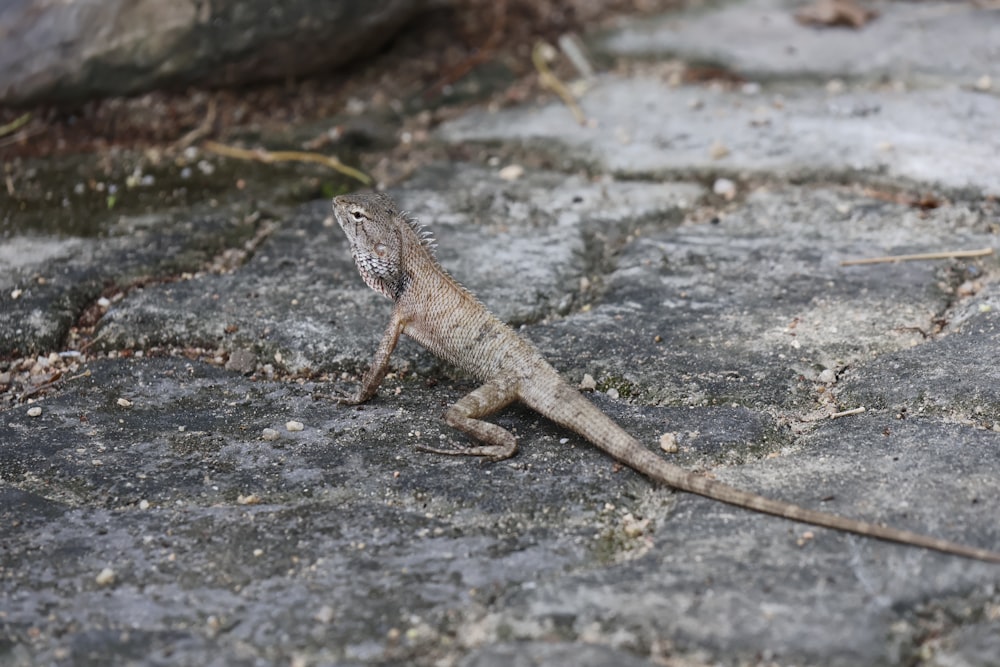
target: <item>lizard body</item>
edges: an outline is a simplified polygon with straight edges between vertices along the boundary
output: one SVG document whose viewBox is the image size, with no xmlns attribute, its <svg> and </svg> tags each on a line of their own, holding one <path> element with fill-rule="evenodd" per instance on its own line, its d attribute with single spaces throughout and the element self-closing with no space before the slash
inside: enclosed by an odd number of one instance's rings
<svg viewBox="0 0 1000 667">
<path fill-rule="evenodd" d="M 450 407 L 443 418 L 447 423 L 482 443 L 454 449 L 422 448 L 436 453 L 480 456 L 500 461 L 517 453 L 517 440 L 507 429 L 481 419 L 518 400 L 542 415 L 577 433 L 614 458 L 653 479 L 673 487 L 736 506 L 797 521 L 1000 564 L 1000 553 L 876 524 L 817 511 L 743 491 L 692 472 L 664 460 L 634 439 L 562 378 L 539 351 L 486 309 L 471 293 L 449 275 L 437 262 L 429 235 L 385 194 L 354 194 L 333 199 L 334 212 L 349 241 L 357 267 L 366 285 L 395 301 L 391 317 L 371 365 L 353 396 L 338 399 L 345 404 L 360 404 L 374 396 L 387 371 L 391 354 L 402 334 L 406 334 L 441 359 L 456 366 L 484 383 Z"/>
</svg>

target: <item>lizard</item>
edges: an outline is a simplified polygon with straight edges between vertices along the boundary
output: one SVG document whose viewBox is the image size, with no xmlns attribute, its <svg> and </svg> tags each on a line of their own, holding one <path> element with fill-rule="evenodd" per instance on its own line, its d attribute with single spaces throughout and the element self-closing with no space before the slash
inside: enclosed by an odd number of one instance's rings
<svg viewBox="0 0 1000 667">
<path fill-rule="evenodd" d="M 458 282 L 438 263 L 434 238 L 416 219 L 401 211 L 389 195 L 378 192 L 336 196 L 333 200 L 334 216 L 347 237 L 359 274 L 368 286 L 395 302 L 372 363 L 353 394 L 334 397 L 339 404 L 359 405 L 374 397 L 388 371 L 391 355 L 402 334 L 408 336 L 442 360 L 461 369 L 482 384 L 446 409 L 444 422 L 479 442 L 447 448 L 419 447 L 424 451 L 452 455 L 470 455 L 496 462 L 514 456 L 519 444 L 509 430 L 483 419 L 518 400 L 545 417 L 578 434 L 615 459 L 657 482 L 742 508 L 795 521 L 1000 564 L 1000 553 L 909 531 L 819 511 L 748 492 L 691 471 L 663 459 L 636 440 L 572 386 L 545 359 L 539 350 L 489 311 L 471 292 Z"/>
</svg>

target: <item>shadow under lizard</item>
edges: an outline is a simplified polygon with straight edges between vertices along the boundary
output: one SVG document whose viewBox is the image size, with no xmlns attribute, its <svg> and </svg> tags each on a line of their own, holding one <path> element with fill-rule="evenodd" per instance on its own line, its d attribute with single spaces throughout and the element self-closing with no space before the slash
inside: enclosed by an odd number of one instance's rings
<svg viewBox="0 0 1000 667">
<path fill-rule="evenodd" d="M 374 193 L 339 196 L 332 201 L 336 219 L 348 238 L 356 265 L 366 285 L 394 301 L 392 313 L 371 365 L 353 396 L 337 398 L 340 403 L 355 405 L 373 398 L 388 370 L 390 357 L 401 335 L 406 334 L 441 359 L 463 369 L 483 384 L 448 408 L 444 421 L 482 443 L 450 449 L 421 448 L 439 454 L 480 456 L 497 462 L 517 453 L 517 440 L 507 429 L 481 419 L 518 400 L 545 417 L 577 433 L 614 458 L 653 479 L 678 489 L 751 510 L 809 524 L 1000 564 L 1000 553 L 899 529 L 804 508 L 737 489 L 667 462 L 634 439 L 562 378 L 537 349 L 487 310 L 470 292 L 448 274 L 437 261 L 431 236 L 413 219 L 400 210 L 388 194 Z"/>
</svg>

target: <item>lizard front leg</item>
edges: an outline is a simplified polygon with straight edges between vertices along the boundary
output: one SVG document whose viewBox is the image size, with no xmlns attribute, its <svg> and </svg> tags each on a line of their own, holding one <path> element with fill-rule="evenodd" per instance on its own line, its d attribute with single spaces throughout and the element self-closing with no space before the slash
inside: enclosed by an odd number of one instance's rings
<svg viewBox="0 0 1000 667">
<path fill-rule="evenodd" d="M 486 444 L 458 446 L 450 449 L 443 449 L 421 446 L 417 447 L 421 450 L 439 454 L 454 455 L 482 456 L 492 461 L 497 461 L 512 457 L 517 452 L 517 440 L 509 431 L 493 423 L 484 421 L 480 418 L 498 411 L 513 402 L 517 396 L 515 387 L 494 381 L 485 384 L 463 397 L 448 409 L 444 416 L 447 424 Z"/>
<path fill-rule="evenodd" d="M 397 310 L 393 310 L 392 316 L 380 342 L 371 365 L 362 378 L 360 385 L 353 395 L 333 397 L 335 401 L 341 404 L 352 405 L 357 405 L 365 402 L 374 396 L 388 371 L 390 357 L 398 342 L 399 338 L 405 327 L 405 320 Z"/>
</svg>

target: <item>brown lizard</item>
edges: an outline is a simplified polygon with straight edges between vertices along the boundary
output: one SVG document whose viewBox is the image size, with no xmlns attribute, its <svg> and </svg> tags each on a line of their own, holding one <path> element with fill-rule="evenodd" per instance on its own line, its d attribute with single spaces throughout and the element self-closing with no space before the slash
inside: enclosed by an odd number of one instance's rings
<svg viewBox="0 0 1000 667">
<path fill-rule="evenodd" d="M 876 524 L 803 508 L 792 504 L 759 496 L 704 477 L 665 461 L 634 439 L 563 379 L 534 346 L 516 334 L 443 269 L 436 259 L 434 242 L 424 228 L 397 207 L 389 196 L 380 193 L 339 196 L 332 201 L 336 219 L 348 238 L 360 275 L 368 286 L 394 301 L 391 317 L 371 365 L 353 396 L 336 399 L 342 403 L 356 405 L 373 398 L 388 369 L 390 356 L 403 333 L 439 357 L 475 377 L 482 385 L 455 403 L 444 415 L 446 423 L 483 443 L 451 449 L 421 448 L 436 453 L 481 456 L 496 462 L 515 455 L 518 441 L 507 429 L 481 419 L 518 400 L 549 419 L 577 433 L 619 461 L 663 484 L 736 506 L 796 521 L 1000 564 L 1000 553 Z"/>
</svg>

